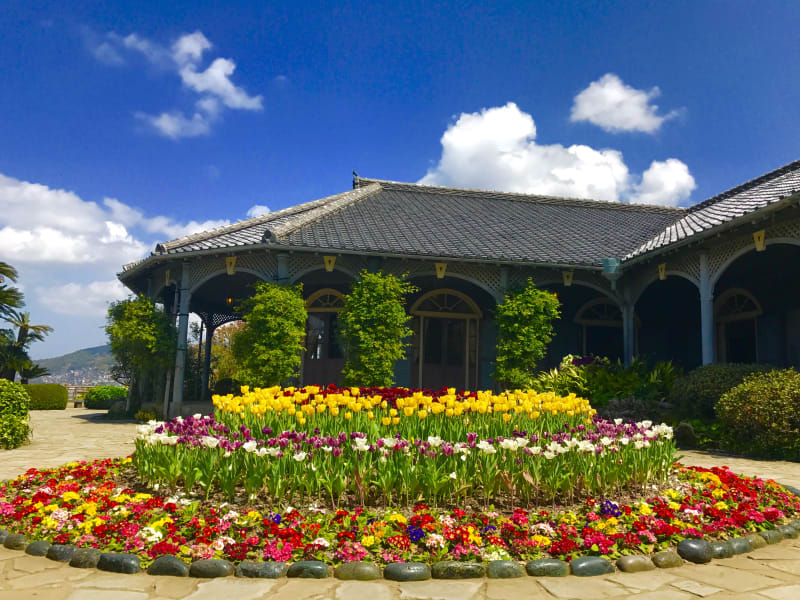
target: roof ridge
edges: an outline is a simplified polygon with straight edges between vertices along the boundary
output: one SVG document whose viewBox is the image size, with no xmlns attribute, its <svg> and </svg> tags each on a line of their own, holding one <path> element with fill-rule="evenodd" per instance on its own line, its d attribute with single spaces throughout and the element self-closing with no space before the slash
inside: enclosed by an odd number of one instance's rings
<svg viewBox="0 0 800 600">
<path fill-rule="evenodd" d="M 378 182 L 353 189 L 324 199 L 325 203 L 318 206 L 312 207 L 299 217 L 267 229 L 262 240 L 268 242 L 268 234 L 273 241 L 285 236 L 323 217 L 338 211 L 381 190 L 381 186 Z"/>
<path fill-rule="evenodd" d="M 413 189 L 425 193 L 434 193 L 470 195 L 488 198 L 493 197 L 515 201 L 561 204 L 567 204 L 615 209 L 678 214 L 685 214 L 687 210 L 685 207 L 673 207 L 658 205 L 589 199 L 585 198 L 552 196 L 537 194 L 528 194 L 517 192 L 509 192 L 494 190 L 484 190 L 473 188 L 465 188 L 393 181 L 358 177 L 354 184 L 358 187 L 375 183 L 380 184 L 383 189 Z"/>
<path fill-rule="evenodd" d="M 169 241 L 157 244 L 155 253 L 163 253 L 186 244 L 204 240 L 215 236 L 238 231 L 254 226 L 273 221 L 287 216 L 312 210 L 326 203 L 334 201 L 344 193 L 339 193 L 275 211 L 215 228 L 199 232 Z"/>
<path fill-rule="evenodd" d="M 688 213 L 692 213 L 702 209 L 752 188 L 765 182 L 800 168 L 800 159 L 798 159 L 786 164 L 758 177 L 745 182 L 691 206 L 688 209 Z"/>
</svg>

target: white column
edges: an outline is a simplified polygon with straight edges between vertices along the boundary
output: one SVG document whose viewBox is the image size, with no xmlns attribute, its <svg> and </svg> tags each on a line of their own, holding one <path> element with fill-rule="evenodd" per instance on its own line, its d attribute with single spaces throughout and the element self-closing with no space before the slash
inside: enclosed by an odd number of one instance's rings
<svg viewBox="0 0 800 600">
<path fill-rule="evenodd" d="M 179 286 L 178 336 L 173 385 L 173 399 L 170 409 L 170 418 L 179 415 L 182 407 L 183 390 L 188 330 L 190 293 L 189 284 L 189 270 L 188 265 L 184 264 Z"/>
<path fill-rule="evenodd" d="M 214 330 L 210 324 L 206 327 L 206 332 L 205 349 L 203 359 L 201 401 L 205 401 L 206 397 L 210 397 L 208 386 L 212 353 L 212 349 Z M 213 314 L 211 318 L 213 321 Z"/>
<path fill-rule="evenodd" d="M 623 323 L 623 359 L 626 366 L 631 365 L 635 352 L 635 332 L 634 309 L 632 305 L 628 303 L 623 303 L 621 307 Z"/>
<path fill-rule="evenodd" d="M 699 285 L 700 299 L 701 333 L 702 353 L 702 364 L 709 364 L 715 362 L 713 308 L 713 286 L 710 277 L 707 253 L 704 252 L 699 255 L 700 277 Z"/>
<path fill-rule="evenodd" d="M 277 283 L 284 285 L 288 284 L 289 276 L 289 254 L 285 253 L 278 253 L 277 256 Z"/>
</svg>

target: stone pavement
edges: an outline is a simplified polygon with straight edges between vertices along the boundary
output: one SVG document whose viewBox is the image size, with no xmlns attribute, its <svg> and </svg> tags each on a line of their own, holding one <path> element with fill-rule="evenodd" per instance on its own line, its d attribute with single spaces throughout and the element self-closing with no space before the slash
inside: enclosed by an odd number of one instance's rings
<svg viewBox="0 0 800 600">
<path fill-rule="evenodd" d="M 40 557 L 34 557 L 0 547 L 0 600 L 211 600 L 233 598 L 237 600 L 349 600 L 367 595 L 372 600 L 520 600 L 559 599 L 602 600 L 608 598 L 628 598 L 642 600 L 689 600 L 699 598 L 717 599 L 800 600 L 800 539 L 789 540 L 729 559 L 716 560 L 707 565 L 685 565 L 681 567 L 640 573 L 621 573 L 589 578 L 525 578 L 506 580 L 475 580 L 398 583 L 380 580 L 373 582 L 342 582 L 332 578 L 321 580 L 247 580 L 232 578 L 209 580 L 138 575 L 117 575 L 90 569 L 77 569 Z M 135 424 L 97 421 L 98 410 L 68 409 L 64 411 L 34 411 L 32 417 L 35 436 L 33 443 L 13 451 L 0 451 L 0 480 L 12 477 L 31 467 L 55 466 L 74 460 L 128 455 L 132 450 Z M 727 465 L 739 474 L 764 476 L 800 488 L 800 464 L 774 461 L 756 461 L 698 452 L 681 452 L 685 464 L 708 466 Z"/>
</svg>

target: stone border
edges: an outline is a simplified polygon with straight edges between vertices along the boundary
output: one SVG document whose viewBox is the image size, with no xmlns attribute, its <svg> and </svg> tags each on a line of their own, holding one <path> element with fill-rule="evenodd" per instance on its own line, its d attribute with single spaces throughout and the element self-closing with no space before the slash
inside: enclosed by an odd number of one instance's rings
<svg viewBox="0 0 800 600">
<path fill-rule="evenodd" d="M 538 559 L 524 563 L 508 560 L 492 560 L 486 565 L 476 562 L 442 561 L 431 566 L 420 562 L 388 563 L 383 570 L 373 563 L 361 562 L 344 563 L 333 569 L 333 577 L 342 580 L 372 581 L 381 578 L 399 582 L 435 579 L 470 579 L 487 577 L 491 579 L 521 578 L 526 574 L 533 577 L 563 577 L 570 574 L 581 577 L 609 574 L 616 572 L 640 572 L 681 566 L 686 561 L 699 564 L 709 563 L 713 559 L 728 558 L 789 539 L 800 538 L 800 518 L 773 529 L 725 541 L 711 542 L 700 539 L 685 539 L 678 544 L 677 551 L 661 551 L 652 556 L 632 555 L 620 557 L 615 564 L 603 557 L 593 556 L 576 558 L 568 562 L 557 559 Z M 248 578 L 274 579 L 283 577 L 323 579 L 330 576 L 331 567 L 322 561 L 300 561 L 289 564 L 280 562 L 244 561 L 236 565 L 224 559 L 204 559 L 188 564 L 171 554 L 157 557 L 146 571 L 148 575 L 188 577 L 207 579 L 232 576 Z M 0 528 L 0 542 L 6 548 L 68 564 L 75 568 L 96 568 L 102 571 L 124 574 L 140 573 L 142 569 L 139 556 L 126 553 L 105 553 L 93 548 L 81 548 L 71 545 L 54 545 L 44 540 L 29 542 L 24 534 L 12 534 Z M 794 494 L 800 490 L 788 487 Z"/>
</svg>

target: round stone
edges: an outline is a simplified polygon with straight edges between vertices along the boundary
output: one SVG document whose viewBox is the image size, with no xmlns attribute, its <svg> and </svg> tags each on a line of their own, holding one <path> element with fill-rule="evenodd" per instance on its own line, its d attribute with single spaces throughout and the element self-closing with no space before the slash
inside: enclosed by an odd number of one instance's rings
<svg viewBox="0 0 800 600">
<path fill-rule="evenodd" d="M 798 520 L 793 520 L 788 524 L 797 530 L 800 531 L 800 519 Z"/>
<path fill-rule="evenodd" d="M 187 577 L 189 574 L 189 565 L 175 556 L 171 555 L 164 555 L 155 559 L 147 569 L 148 575 L 161 576 L 166 576 Z"/>
<path fill-rule="evenodd" d="M 473 562 L 449 561 L 442 561 L 433 565 L 431 569 L 432 577 L 436 579 L 455 579 L 480 578 L 485 575 L 485 569 L 482 564 Z"/>
<path fill-rule="evenodd" d="M 141 570 L 141 566 L 139 557 L 135 555 L 127 553 L 102 553 L 98 562 L 97 567 L 99 570 L 118 573 L 130 574 L 137 573 Z"/>
<path fill-rule="evenodd" d="M 733 556 L 734 552 L 732 547 L 730 543 L 726 541 L 717 541 L 711 543 L 712 558 L 715 559 L 729 558 Z"/>
<path fill-rule="evenodd" d="M 69 563 L 71 567 L 80 568 L 96 568 L 101 555 L 100 551 L 94 548 L 76 548 Z"/>
<path fill-rule="evenodd" d="M 796 529 L 789 525 L 781 525 L 776 528 L 783 536 L 784 538 L 791 539 L 795 539 L 800 537 L 800 532 Z"/>
<path fill-rule="evenodd" d="M 489 561 L 486 573 L 489 578 L 513 578 L 522 577 L 525 573 L 522 565 L 516 561 L 504 560 Z"/>
<path fill-rule="evenodd" d="M 385 566 L 384 571 L 384 578 L 389 580 L 398 581 L 419 581 L 431 579 L 431 570 L 427 564 L 418 562 L 407 562 L 405 563 L 390 563 Z"/>
<path fill-rule="evenodd" d="M 601 575 L 615 572 L 613 564 L 605 558 L 594 556 L 587 556 L 574 559 L 570 563 L 570 567 L 573 574 L 580 577 Z"/>
<path fill-rule="evenodd" d="M 28 546 L 28 541 L 25 535 L 21 534 L 9 534 L 3 543 L 4 547 L 9 549 L 16 550 L 23 550 Z"/>
<path fill-rule="evenodd" d="M 51 560 L 68 563 L 70 562 L 77 548 L 73 545 L 65 545 L 55 544 L 50 546 L 47 552 L 46 557 Z"/>
<path fill-rule="evenodd" d="M 279 578 L 287 574 L 288 565 L 284 562 L 244 561 L 237 566 L 235 575 L 238 577 L 257 578 Z"/>
<path fill-rule="evenodd" d="M 685 539 L 680 542 L 677 547 L 678 554 L 684 559 L 692 563 L 702 564 L 710 562 L 712 558 L 712 552 L 710 543 L 702 539 Z"/>
<path fill-rule="evenodd" d="M 529 576 L 540 577 L 563 577 L 569 575 L 569 564 L 564 561 L 556 559 L 536 559 L 528 562 L 525 566 L 526 571 Z"/>
<path fill-rule="evenodd" d="M 4 543 L 6 538 L 10 535 L 10 534 L 11 533 L 4 529 L 0 529 L 0 544 Z"/>
<path fill-rule="evenodd" d="M 25 552 L 30 555 L 37 556 L 46 556 L 51 546 L 50 542 L 46 540 L 39 540 L 31 543 L 26 547 Z"/>
<path fill-rule="evenodd" d="M 649 557 L 642 555 L 632 555 L 628 556 L 622 556 L 615 562 L 618 569 L 623 572 L 638 572 L 654 570 L 656 568 L 652 561 Z"/>
<path fill-rule="evenodd" d="M 380 569 L 376 564 L 358 561 L 344 563 L 337 567 L 334 572 L 334 576 L 338 579 L 343 580 L 349 580 L 368 581 L 378 579 L 381 574 Z"/>
<path fill-rule="evenodd" d="M 767 541 L 761 536 L 757 534 L 750 534 L 746 536 L 746 539 L 750 541 L 753 550 L 765 547 L 767 545 Z"/>
<path fill-rule="evenodd" d="M 779 542 L 783 539 L 783 535 L 777 530 L 767 530 L 757 533 L 769 544 L 775 544 Z"/>
<path fill-rule="evenodd" d="M 328 565 L 321 561 L 299 561 L 290 565 L 287 571 L 287 576 L 291 578 L 326 578 L 329 573 Z"/>
<path fill-rule="evenodd" d="M 204 559 L 191 563 L 189 571 L 189 576 L 199 578 L 211 578 L 226 577 L 232 575 L 234 572 L 233 564 L 226 560 L 218 559 Z"/>
<path fill-rule="evenodd" d="M 750 552 L 754 549 L 751 541 L 744 537 L 734 537 L 736 538 L 731 538 L 728 542 L 734 554 L 742 554 Z"/>
<path fill-rule="evenodd" d="M 673 568 L 682 566 L 684 561 L 676 552 L 670 551 L 661 551 L 652 556 L 652 561 L 657 568 Z"/>
</svg>

